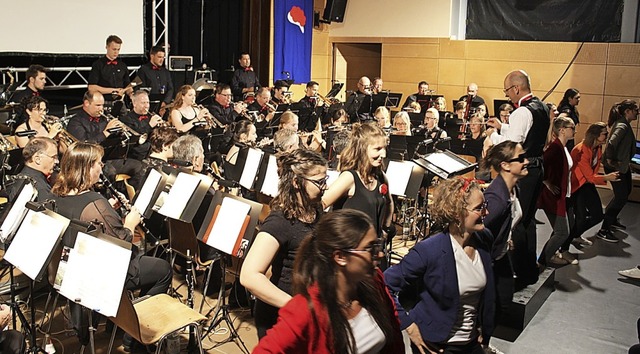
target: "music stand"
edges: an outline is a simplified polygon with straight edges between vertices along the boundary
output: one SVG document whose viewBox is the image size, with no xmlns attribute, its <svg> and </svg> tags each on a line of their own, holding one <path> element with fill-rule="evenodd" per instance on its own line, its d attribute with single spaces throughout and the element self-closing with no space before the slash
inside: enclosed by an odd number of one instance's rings
<svg viewBox="0 0 640 354">
<path fill-rule="evenodd" d="M 421 109 L 421 113 L 425 113 L 427 109 L 433 106 L 436 99 L 440 97 L 443 97 L 443 95 L 416 95 L 416 102 L 420 103 Z"/>
<path fill-rule="evenodd" d="M 170 186 L 171 180 L 170 175 L 165 186 L 166 193 L 166 187 L 170 185 L 169 193 L 163 196 L 162 201 L 158 201 L 161 205 L 158 211 L 159 214 L 175 219 L 190 223 L 197 212 L 202 201 L 213 183 L 213 179 L 205 175 L 198 173 L 180 172 Z"/>
<path fill-rule="evenodd" d="M 153 207 L 163 191 L 168 181 L 169 175 L 157 169 L 153 168 L 148 170 L 145 176 L 144 182 L 138 193 L 136 193 L 132 202 L 135 207 L 139 210 L 144 219 L 150 218 L 153 212 Z"/>
<path fill-rule="evenodd" d="M 262 209 L 262 204 L 226 193 L 216 193 L 210 205 L 205 220 L 211 220 L 202 225 L 198 233 L 198 239 L 210 246 L 228 255 L 243 258 L 253 238 L 260 213 Z M 207 319 L 213 312 L 212 323 L 202 337 L 204 338 L 224 320 L 229 330 L 229 336 L 224 340 L 215 344 L 214 348 L 232 341 L 245 353 L 250 353 L 236 330 L 231 319 L 225 295 L 226 289 L 225 275 L 227 266 L 225 257 L 221 257 L 222 277 L 217 305 L 206 314 Z"/>
<path fill-rule="evenodd" d="M 330 90 L 325 96 L 325 97 L 330 98 L 332 98 L 338 95 L 339 91 L 340 92 L 344 85 L 344 83 L 336 82 L 335 81 Z"/>
<path fill-rule="evenodd" d="M 14 201 L 9 209 L 5 210 L 5 213 L 2 217 L 2 223 L 0 226 L 0 242 L 6 243 L 10 243 L 12 238 L 15 234 L 28 210 L 27 207 L 27 203 L 35 200 L 37 196 L 37 190 L 30 182 L 28 179 L 19 179 L 17 183 L 21 183 L 17 190 L 15 201 Z"/>
<path fill-rule="evenodd" d="M 391 195 L 400 196 L 408 198 L 414 198 L 418 193 L 425 172 L 426 172 L 424 168 L 410 161 L 399 161 L 391 160 L 388 164 L 386 175 L 389 182 L 389 192 Z"/>
<path fill-rule="evenodd" d="M 29 352 L 36 353 L 45 351 L 37 345 L 37 335 L 36 331 L 34 297 L 33 290 L 35 281 L 41 281 L 54 252 L 59 243 L 64 232 L 69 224 L 69 220 L 49 210 L 36 203 L 28 203 L 26 207 L 28 210 L 3 258 L 12 265 L 11 272 L 11 279 L 13 283 L 13 267 L 20 269 L 23 273 L 31 279 L 29 283 L 31 317 L 29 322 L 14 301 L 13 286 L 11 306 L 14 314 L 20 318 L 22 327 L 26 332 L 30 340 L 30 347 Z"/>
<path fill-rule="evenodd" d="M 251 148 L 241 149 L 235 163 L 244 162 L 237 182 L 243 187 L 247 189 L 253 189 L 258 175 L 259 169 L 265 153 L 261 150 L 249 147 Z"/>
<path fill-rule="evenodd" d="M 275 154 L 266 153 L 266 156 L 263 158 L 257 178 L 257 181 L 255 189 L 261 193 L 270 197 L 274 198 L 278 193 L 279 178 L 277 170 L 277 159 Z"/>
<path fill-rule="evenodd" d="M 441 152 L 436 152 L 413 159 L 413 162 L 443 179 L 466 173 L 474 170 L 478 163 L 472 163 L 458 156 L 454 153 L 448 150 Z"/>
</svg>

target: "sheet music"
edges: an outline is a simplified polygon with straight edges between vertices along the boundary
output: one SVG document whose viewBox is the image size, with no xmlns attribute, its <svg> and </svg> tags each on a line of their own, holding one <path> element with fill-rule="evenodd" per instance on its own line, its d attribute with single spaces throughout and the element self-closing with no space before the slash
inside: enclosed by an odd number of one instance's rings
<svg viewBox="0 0 640 354">
<path fill-rule="evenodd" d="M 26 215 L 4 257 L 8 261 L 19 269 L 31 279 L 35 280 L 38 275 L 44 266 L 57 241 L 68 225 L 69 221 L 63 222 L 43 213 L 36 212 L 29 209 Z"/>
<path fill-rule="evenodd" d="M 444 170 L 449 174 L 463 169 L 465 168 L 465 165 L 451 158 L 443 153 L 435 153 L 428 155 L 425 159 L 429 162 Z"/>
<path fill-rule="evenodd" d="M 279 179 L 277 171 L 277 160 L 275 155 L 269 155 L 269 159 L 265 175 L 263 184 L 260 192 L 271 197 L 275 197 L 278 193 L 278 189 Z"/>
<path fill-rule="evenodd" d="M 20 193 L 16 198 L 16 199 L 8 213 L 0 228 L 0 241 L 5 242 L 8 237 L 20 226 L 21 219 L 26 212 L 26 203 L 35 199 L 37 192 L 31 183 L 25 183 Z"/>
<path fill-rule="evenodd" d="M 247 156 L 239 183 L 242 186 L 248 189 L 253 188 L 253 184 L 255 180 L 262 157 L 264 152 L 260 150 L 252 148 L 248 148 Z"/>
<path fill-rule="evenodd" d="M 238 238 L 244 236 L 239 233 L 252 206 L 237 199 L 227 197 L 223 199 L 221 206 L 211 232 L 208 236 L 207 241 L 208 245 L 227 254 L 231 254 L 234 246 Z"/>
<path fill-rule="evenodd" d="M 79 302 L 82 306 L 96 311 L 106 316 L 116 316 L 124 286 L 131 255 L 131 251 L 117 245 L 83 233 L 79 231 L 74 248 L 70 250 L 65 272 L 60 288 L 60 293 L 70 300 Z"/>
<path fill-rule="evenodd" d="M 146 211 L 150 204 L 154 193 L 156 188 L 160 182 L 163 175 L 155 169 L 151 169 L 148 176 L 139 192 L 134 205 L 142 214 Z"/>
<path fill-rule="evenodd" d="M 164 199 L 162 206 L 158 212 L 162 215 L 176 219 L 180 219 L 182 214 L 194 192 L 198 186 L 201 180 L 196 176 L 186 173 L 180 172 L 174 182 L 168 195 Z"/>
<path fill-rule="evenodd" d="M 410 179 L 414 164 L 410 162 L 406 163 L 392 160 L 389 163 L 386 173 L 387 178 L 389 182 L 389 193 L 393 195 L 405 196 L 406 189 Z"/>
</svg>

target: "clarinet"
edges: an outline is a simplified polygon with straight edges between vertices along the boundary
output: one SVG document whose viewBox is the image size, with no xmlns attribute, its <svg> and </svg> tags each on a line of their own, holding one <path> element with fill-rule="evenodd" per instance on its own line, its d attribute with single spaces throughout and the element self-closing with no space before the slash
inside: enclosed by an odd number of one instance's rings
<svg viewBox="0 0 640 354">
<path fill-rule="evenodd" d="M 187 287 L 187 296 L 186 305 L 193 309 L 194 307 L 194 289 L 193 268 L 193 264 L 190 250 L 187 250 L 186 265 L 186 274 L 185 278 Z M 189 335 L 188 349 L 196 347 L 195 339 L 196 337 L 193 328 L 190 328 Z"/>
<path fill-rule="evenodd" d="M 112 194 L 118 201 L 121 205 L 121 207 L 125 211 L 120 213 L 122 216 L 126 215 L 126 213 L 130 212 L 131 208 L 128 200 L 115 189 L 110 181 L 102 174 L 100 176 L 100 181 Z M 141 220 L 138 226 L 139 226 L 145 235 L 149 238 L 151 242 L 154 246 L 159 244 L 158 238 L 154 236 L 151 232 L 146 226 L 142 217 Z"/>
</svg>

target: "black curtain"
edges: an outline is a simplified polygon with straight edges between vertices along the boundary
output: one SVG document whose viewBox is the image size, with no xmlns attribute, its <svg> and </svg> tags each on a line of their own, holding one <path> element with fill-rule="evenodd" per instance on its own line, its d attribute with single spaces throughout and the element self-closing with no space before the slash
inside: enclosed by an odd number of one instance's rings
<svg viewBox="0 0 640 354">
<path fill-rule="evenodd" d="M 623 5 L 623 0 L 470 0 L 468 1 L 466 39 L 554 41 L 591 42 L 620 42 Z"/>
</svg>

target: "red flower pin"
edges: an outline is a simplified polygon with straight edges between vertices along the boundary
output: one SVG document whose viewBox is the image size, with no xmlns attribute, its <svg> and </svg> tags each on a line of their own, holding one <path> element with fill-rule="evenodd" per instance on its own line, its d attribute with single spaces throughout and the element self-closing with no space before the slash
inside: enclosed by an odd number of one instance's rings
<svg viewBox="0 0 640 354">
<path fill-rule="evenodd" d="M 387 184 L 383 184 L 385 183 L 381 184 L 379 188 L 379 192 L 383 195 L 386 195 L 388 192 L 388 188 Z"/>
</svg>

